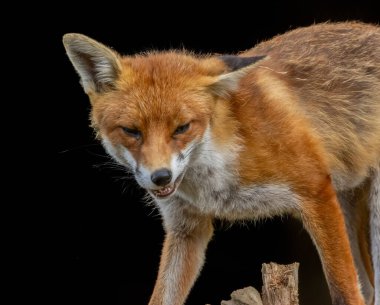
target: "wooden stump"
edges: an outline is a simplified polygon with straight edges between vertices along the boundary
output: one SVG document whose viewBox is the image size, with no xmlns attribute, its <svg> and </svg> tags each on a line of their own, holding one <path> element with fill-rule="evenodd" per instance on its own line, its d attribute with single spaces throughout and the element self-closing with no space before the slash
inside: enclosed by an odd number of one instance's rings
<svg viewBox="0 0 380 305">
<path fill-rule="evenodd" d="M 288 265 L 280 265 L 273 263 L 262 265 L 262 275 L 263 281 L 262 294 L 262 298 L 260 298 L 260 294 L 254 287 L 246 287 L 246 288 L 234 291 L 231 295 L 231 300 L 227 301 L 222 301 L 221 305 L 299 305 L 298 296 L 298 273 L 299 263 L 295 263 Z"/>
<path fill-rule="evenodd" d="M 262 293 L 263 305 L 299 305 L 298 296 L 298 273 L 299 263 L 295 263 L 288 265 L 280 265 L 273 263 L 268 264 L 262 264 L 262 272 L 263 282 Z"/>
</svg>

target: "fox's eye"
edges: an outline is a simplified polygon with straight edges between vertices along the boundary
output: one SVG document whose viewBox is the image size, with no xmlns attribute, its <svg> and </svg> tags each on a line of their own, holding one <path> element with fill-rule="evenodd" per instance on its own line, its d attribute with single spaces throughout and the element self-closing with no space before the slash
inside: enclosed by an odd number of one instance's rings
<svg viewBox="0 0 380 305">
<path fill-rule="evenodd" d="M 178 127 L 177 128 L 174 133 L 174 135 L 176 135 L 181 134 L 185 132 L 189 129 L 190 125 L 190 123 L 186 123 L 188 124 L 181 125 Z"/>
<path fill-rule="evenodd" d="M 127 135 L 135 138 L 138 139 L 141 137 L 141 132 L 138 130 L 133 128 L 123 127 L 122 128 L 123 130 Z"/>
</svg>

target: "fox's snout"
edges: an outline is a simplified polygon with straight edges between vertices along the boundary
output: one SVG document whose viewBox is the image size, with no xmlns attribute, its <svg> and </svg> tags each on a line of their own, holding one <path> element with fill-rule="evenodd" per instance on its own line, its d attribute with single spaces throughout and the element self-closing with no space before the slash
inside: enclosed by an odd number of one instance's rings
<svg viewBox="0 0 380 305">
<path fill-rule="evenodd" d="M 192 147 L 194 143 L 190 144 L 182 150 L 176 152 L 170 151 L 168 147 L 153 145 L 147 148 L 147 143 L 144 144 L 139 155 L 119 143 L 114 143 L 108 139 L 106 135 L 103 134 L 102 143 L 107 152 L 117 161 L 132 172 L 137 183 L 143 188 L 156 197 L 161 199 L 170 195 L 174 194 L 181 182 L 193 151 Z M 166 156 L 161 153 L 159 158 L 157 152 L 163 151 L 168 151 Z"/>
<path fill-rule="evenodd" d="M 172 178 L 172 172 L 170 169 L 164 168 L 162 168 L 155 171 L 151 174 L 151 181 L 158 186 L 165 186 L 171 182 Z"/>
<path fill-rule="evenodd" d="M 161 167 L 157 169 L 153 170 L 147 168 L 141 164 L 140 165 L 135 172 L 135 178 L 139 185 L 147 190 L 151 194 L 158 199 L 162 199 L 166 198 L 175 193 L 182 180 L 186 168 L 175 162 L 173 162 L 172 167 Z"/>
</svg>

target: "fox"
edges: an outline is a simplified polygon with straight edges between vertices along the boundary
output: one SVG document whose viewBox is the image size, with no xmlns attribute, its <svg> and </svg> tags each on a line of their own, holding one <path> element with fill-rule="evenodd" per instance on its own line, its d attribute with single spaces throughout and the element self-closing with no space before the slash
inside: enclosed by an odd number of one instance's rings
<svg viewBox="0 0 380 305">
<path fill-rule="evenodd" d="M 152 51 L 126 56 L 82 34 L 68 33 L 63 36 L 64 47 L 91 105 L 90 118 L 92 127 L 107 153 L 130 173 L 153 201 L 161 216 L 165 234 L 157 279 L 148 305 L 183 305 L 204 264 L 207 246 L 214 233 L 213 223 L 217 219 L 231 222 L 260 219 L 287 214 L 300 219 L 318 251 L 333 305 L 380 305 L 380 26 L 356 21 L 320 23 L 293 29 L 262 42 L 247 50 L 233 54 L 205 54 L 176 49 Z"/>
</svg>

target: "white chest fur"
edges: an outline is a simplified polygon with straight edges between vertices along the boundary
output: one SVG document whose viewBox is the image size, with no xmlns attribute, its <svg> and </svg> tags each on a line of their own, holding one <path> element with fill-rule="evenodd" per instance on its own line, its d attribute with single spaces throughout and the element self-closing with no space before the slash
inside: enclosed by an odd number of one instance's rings
<svg viewBox="0 0 380 305">
<path fill-rule="evenodd" d="M 277 215 L 297 211 L 298 201 L 296 196 L 289 187 L 283 184 L 253 184 L 249 186 L 241 186 L 239 182 L 236 164 L 236 160 L 240 149 L 237 145 L 230 149 L 225 151 L 217 150 L 213 144 L 209 136 L 206 136 L 204 141 L 194 153 L 192 160 L 183 180 L 176 193 L 173 197 L 159 204 L 165 204 L 185 206 L 199 213 L 210 215 L 214 217 L 232 220 L 239 219 L 252 219 Z"/>
</svg>

